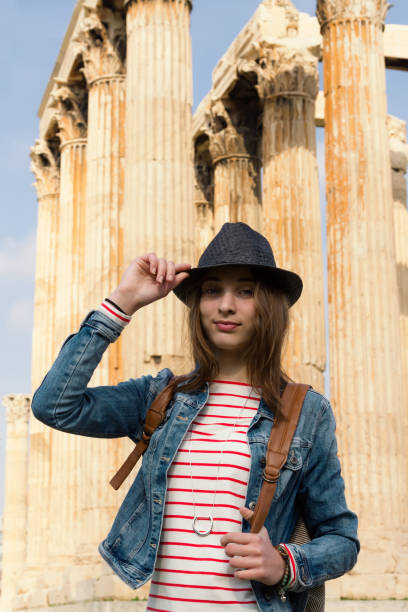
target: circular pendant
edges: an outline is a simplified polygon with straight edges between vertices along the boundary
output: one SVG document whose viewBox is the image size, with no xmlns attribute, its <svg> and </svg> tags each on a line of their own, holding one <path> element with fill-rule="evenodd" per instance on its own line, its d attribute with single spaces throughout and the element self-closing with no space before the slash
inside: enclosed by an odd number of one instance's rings
<svg viewBox="0 0 408 612">
<path fill-rule="evenodd" d="M 210 515 L 206 516 L 194 516 L 193 522 L 192 525 L 194 532 L 198 535 L 202 537 L 208 536 L 211 532 L 213 527 L 213 517 Z M 204 531 L 199 530 L 196 526 L 196 521 L 200 521 L 203 520 L 210 521 L 210 525 L 208 529 Z"/>
</svg>

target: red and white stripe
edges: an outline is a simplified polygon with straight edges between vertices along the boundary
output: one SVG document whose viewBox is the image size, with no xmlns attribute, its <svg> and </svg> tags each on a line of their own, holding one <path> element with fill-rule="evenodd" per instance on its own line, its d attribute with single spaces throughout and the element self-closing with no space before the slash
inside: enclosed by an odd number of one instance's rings
<svg viewBox="0 0 408 612">
<path fill-rule="evenodd" d="M 247 436 L 247 429 L 259 406 L 260 396 L 250 385 L 215 380 L 211 385 L 208 401 L 190 427 L 168 472 L 168 485 L 162 530 L 156 565 L 146 610 L 165 612 L 193 612 L 226 610 L 221 607 L 227 605 L 232 612 L 255 612 L 258 608 L 250 582 L 235 578 L 220 540 L 223 534 L 233 531 L 241 531 L 242 519 L 239 510 L 245 503 L 251 460 Z M 212 533 L 202 538 L 193 531 L 194 505 L 196 515 L 214 515 L 214 524 Z M 207 519 L 199 522 L 198 528 L 205 530 L 209 525 Z"/>
<path fill-rule="evenodd" d="M 124 313 L 117 308 L 110 302 L 104 300 L 97 309 L 123 327 L 129 324 L 132 318 L 131 316 Z"/>
</svg>

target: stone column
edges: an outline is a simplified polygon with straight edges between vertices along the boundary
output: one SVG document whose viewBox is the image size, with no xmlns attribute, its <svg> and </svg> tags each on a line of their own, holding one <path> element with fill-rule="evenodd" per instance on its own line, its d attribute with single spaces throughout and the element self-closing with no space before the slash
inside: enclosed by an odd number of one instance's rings
<svg viewBox="0 0 408 612">
<path fill-rule="evenodd" d="M 34 308 L 33 348 L 32 369 L 32 388 L 36 389 L 50 366 L 54 357 L 52 350 L 53 346 L 53 332 L 56 280 L 55 262 L 56 246 L 57 215 L 59 192 L 59 168 L 57 160 L 44 140 L 37 140 L 30 152 L 31 160 L 31 169 L 35 176 L 38 201 L 37 247 Z"/>
<path fill-rule="evenodd" d="M 209 148 L 209 137 L 207 131 L 197 136 L 194 143 L 194 169 L 195 173 L 194 192 L 194 200 L 196 220 L 194 266 L 198 261 L 199 257 L 214 236 L 214 176 L 212 163 Z"/>
<path fill-rule="evenodd" d="M 57 352 L 68 334 L 76 331 L 80 322 L 84 315 L 84 280 L 83 276 L 85 233 L 84 212 L 86 192 L 86 92 L 78 87 L 61 84 L 53 95 L 53 106 L 56 110 L 56 120 L 58 124 L 61 143 L 60 182 L 60 194 L 57 235 L 56 268 L 57 277 L 55 315 L 55 347 Z"/>
<path fill-rule="evenodd" d="M 26 556 L 27 518 L 28 454 L 28 428 L 30 409 L 30 397 L 25 395 L 10 395 L 3 398 L 3 403 L 6 408 L 7 434 L 6 449 L 5 490 L 5 507 L 3 519 L 3 552 L 1 597 L 5 609 L 12 609 L 12 600 L 18 593 L 18 586 L 23 574 Z"/>
<path fill-rule="evenodd" d="M 210 139 L 210 150 L 214 171 L 214 232 L 218 232 L 224 223 L 241 221 L 247 223 L 256 230 L 261 231 L 262 220 L 260 174 L 260 160 L 258 156 L 258 144 L 257 123 L 259 111 L 256 107 L 256 101 L 245 104 L 243 100 L 236 102 L 230 100 L 216 101 L 211 108 L 212 122 L 212 133 Z"/>
<path fill-rule="evenodd" d="M 78 39 L 79 47 L 84 63 L 83 71 L 89 87 L 88 112 L 87 181 L 85 212 L 85 248 L 84 271 L 84 313 L 96 307 L 118 284 L 123 268 L 123 241 L 125 225 L 123 215 L 125 126 L 125 83 L 124 64 L 125 42 L 125 21 L 121 12 L 103 8 L 90 9 L 85 6 L 85 16 Z M 120 458 L 128 453 L 129 441 L 88 439 L 81 439 L 80 450 L 81 470 L 79 492 L 81 519 L 76 539 L 78 554 L 88 562 L 100 564 L 97 547 L 110 525 L 117 510 L 119 496 L 108 484 L 109 478 L 120 464 Z M 91 381 L 91 385 L 115 385 L 123 379 L 122 337 L 106 352 Z"/>
<path fill-rule="evenodd" d="M 394 205 L 394 219 L 397 277 L 399 296 L 400 328 L 400 333 L 402 356 L 402 373 L 403 389 L 407 415 L 408 413 L 408 245 L 407 241 L 408 229 L 407 190 L 406 176 L 408 161 L 408 147 L 406 135 L 406 122 L 389 115 L 387 120 L 390 148 L 392 184 L 392 190 Z M 407 439 L 407 433 L 404 438 Z"/>
<path fill-rule="evenodd" d="M 46 141 L 38 140 L 31 150 L 31 169 L 35 175 L 38 201 L 37 250 L 35 288 L 32 363 L 32 387 L 34 391 L 39 385 L 55 357 L 54 324 L 55 323 L 57 234 L 59 201 L 59 158 L 50 149 Z M 39 571 L 46 561 L 47 547 L 48 516 L 47 511 L 39 511 L 47 497 L 47 488 L 49 481 L 49 463 L 48 459 L 51 446 L 52 431 L 30 415 L 30 444 L 28 492 L 27 571 Z"/>
<path fill-rule="evenodd" d="M 81 32 L 78 38 L 79 47 L 84 63 L 83 71 L 89 87 L 88 108 L 87 189 L 85 212 L 85 228 L 93 228 L 85 234 L 85 257 L 84 274 L 85 291 L 84 306 L 86 311 L 95 308 L 118 284 L 123 267 L 123 211 L 125 127 L 125 76 L 124 72 L 125 24 L 122 14 L 105 8 L 90 9 L 85 7 L 85 16 Z M 121 338 L 105 355 L 93 378 L 93 384 L 115 384 L 123 379 Z"/>
<path fill-rule="evenodd" d="M 401 361 L 398 295 L 395 260 L 395 242 L 388 137 L 386 127 L 386 107 L 383 38 L 384 20 L 388 5 L 385 0 L 318 0 L 318 15 L 322 30 L 323 48 L 325 105 L 328 244 L 328 276 L 330 343 L 331 395 L 338 422 L 340 451 L 344 468 L 350 505 L 359 515 L 362 550 L 357 567 L 343 582 L 342 596 L 385 598 L 402 596 L 404 579 L 397 574 L 405 569 L 402 552 L 407 544 L 407 462 L 401 461 L 406 415 L 403 406 L 401 383 Z"/>
<path fill-rule="evenodd" d="M 151 251 L 172 260 L 192 262 L 194 254 L 193 164 L 192 155 L 192 87 L 191 44 L 189 31 L 191 3 L 187 0 L 129 0 L 127 4 L 126 146 L 124 220 L 124 261 L 126 265 L 133 257 Z M 180 340 L 185 307 L 172 294 L 137 313 L 134 323 L 126 332 L 124 342 L 127 357 L 124 366 L 125 377 L 154 371 L 166 366 L 181 373 L 187 366 Z"/>
<path fill-rule="evenodd" d="M 318 91 L 318 77 L 316 51 L 294 46 L 297 38 L 290 38 L 287 47 L 273 45 L 263 46 L 257 67 L 259 96 L 263 102 L 263 232 L 270 241 L 279 266 L 296 271 L 304 280 L 304 289 L 301 299 L 291 310 L 291 322 L 284 362 L 285 370 L 294 380 L 311 384 L 317 390 L 324 391 L 325 347 L 323 271 L 321 237 L 321 220 L 314 117 L 315 113 L 315 101 Z"/>
<path fill-rule="evenodd" d="M 84 219 L 86 188 L 86 90 L 79 87 L 61 84 L 53 95 L 53 104 L 61 142 L 60 196 L 57 234 L 55 342 L 58 351 L 67 334 L 77 331 L 80 322 L 84 316 L 84 288 L 85 228 Z M 59 575 L 67 567 L 72 565 L 77 543 L 73 534 L 78 533 L 81 522 L 79 493 L 80 487 L 80 450 L 81 438 L 54 431 L 46 459 L 49 463 L 49 474 L 48 491 L 49 499 L 47 543 L 48 547 L 47 555 L 50 587 L 58 585 Z M 70 526 L 62 530 L 61 525 Z"/>
</svg>

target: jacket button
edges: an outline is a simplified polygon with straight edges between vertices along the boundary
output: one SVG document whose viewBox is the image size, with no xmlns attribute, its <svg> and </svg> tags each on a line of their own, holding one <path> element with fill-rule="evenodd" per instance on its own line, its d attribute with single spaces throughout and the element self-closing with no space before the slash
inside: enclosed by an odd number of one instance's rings
<svg viewBox="0 0 408 612">
<path fill-rule="evenodd" d="M 267 458 L 263 457 L 260 459 L 260 463 L 261 467 L 265 467 L 266 465 L 266 459 Z"/>
<path fill-rule="evenodd" d="M 248 506 L 248 507 L 250 510 L 254 510 L 256 505 L 256 502 L 255 501 L 251 501 Z"/>
<path fill-rule="evenodd" d="M 266 601 L 270 601 L 272 599 L 273 595 L 273 590 L 271 589 L 265 589 L 264 592 L 264 597 Z"/>
</svg>

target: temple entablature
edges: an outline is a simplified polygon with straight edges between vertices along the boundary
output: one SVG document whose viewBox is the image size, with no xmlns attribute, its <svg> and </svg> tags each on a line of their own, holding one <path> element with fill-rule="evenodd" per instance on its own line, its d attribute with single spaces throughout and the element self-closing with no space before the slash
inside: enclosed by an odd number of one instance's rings
<svg viewBox="0 0 408 612">
<path fill-rule="evenodd" d="M 251 19 L 238 35 L 215 67 L 212 74 L 212 89 L 201 102 L 196 111 L 193 120 L 193 131 L 195 138 L 199 134 L 201 126 L 205 121 L 205 116 L 214 99 L 222 99 L 226 98 L 238 79 L 237 68 L 238 64 L 248 61 L 256 61 L 259 57 L 259 51 L 262 47 L 276 45 L 307 49 L 321 60 L 322 48 L 322 38 L 317 18 L 298 11 L 289 0 L 265 0 L 259 6 Z M 384 46 L 386 67 L 402 70 L 408 70 L 408 26 L 387 24 L 384 33 Z M 315 116 L 315 124 L 320 127 L 324 126 L 324 92 L 319 91 L 316 99 Z"/>
</svg>

